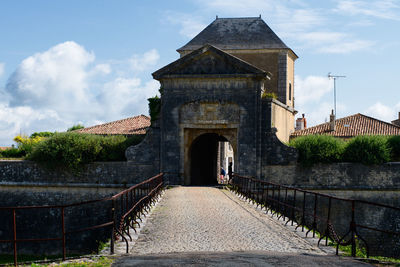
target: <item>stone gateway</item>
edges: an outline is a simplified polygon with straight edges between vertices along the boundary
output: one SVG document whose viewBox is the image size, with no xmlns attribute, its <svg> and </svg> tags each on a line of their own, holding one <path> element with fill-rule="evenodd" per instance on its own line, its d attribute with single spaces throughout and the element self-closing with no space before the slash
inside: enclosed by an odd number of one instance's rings
<svg viewBox="0 0 400 267">
<path fill-rule="evenodd" d="M 219 171 L 219 142 L 229 142 L 233 152 L 234 171 L 260 178 L 264 165 L 287 164 L 296 161 L 297 152 L 282 143 L 288 141 L 290 133 L 294 131 L 294 100 L 293 96 L 294 62 L 297 57 L 294 52 L 283 43 L 261 18 L 237 18 L 217 19 L 183 47 L 178 50 L 182 57 L 153 73 L 153 77 L 161 83 L 161 105 L 159 118 L 153 122 L 144 141 L 140 144 L 127 149 L 126 154 L 128 161 L 146 164 L 153 164 L 154 168 L 164 173 L 169 184 L 203 185 L 216 183 Z"/>
</svg>

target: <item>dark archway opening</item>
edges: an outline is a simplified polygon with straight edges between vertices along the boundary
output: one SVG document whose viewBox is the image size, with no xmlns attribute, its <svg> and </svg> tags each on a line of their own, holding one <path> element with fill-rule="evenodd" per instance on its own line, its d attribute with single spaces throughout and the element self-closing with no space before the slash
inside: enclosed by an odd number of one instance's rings
<svg viewBox="0 0 400 267">
<path fill-rule="evenodd" d="M 218 175 L 220 174 L 220 170 L 218 164 L 218 156 L 219 142 L 227 142 L 228 140 L 224 137 L 217 134 L 212 133 L 208 133 L 200 136 L 193 141 L 190 152 L 190 160 L 191 164 L 190 173 L 191 177 L 190 181 L 191 181 L 190 185 L 218 185 Z"/>
</svg>

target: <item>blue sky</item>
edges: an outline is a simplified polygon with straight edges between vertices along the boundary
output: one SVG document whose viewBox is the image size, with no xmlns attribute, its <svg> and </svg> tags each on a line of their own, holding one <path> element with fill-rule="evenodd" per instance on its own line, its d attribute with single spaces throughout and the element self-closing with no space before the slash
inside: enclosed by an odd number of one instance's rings
<svg viewBox="0 0 400 267">
<path fill-rule="evenodd" d="M 305 113 L 310 126 L 321 123 L 328 118 L 333 105 L 333 82 L 326 77 L 328 73 L 348 76 L 337 81 L 337 116 L 341 117 L 360 112 L 387 121 L 395 120 L 400 109 L 399 85 L 400 39 L 400 0 L 334 0 L 328 1 L 292 0 L 244 0 L 130 1 L 99 1 L 1 0 L 0 5 L 0 146 L 11 145 L 13 136 L 20 133 L 28 135 L 36 131 L 63 131 L 74 124 L 81 123 L 87 126 L 140 114 L 147 114 L 147 98 L 157 94 L 159 84 L 150 77 L 152 72 L 178 58 L 178 54 L 175 50 L 185 44 L 218 16 L 227 17 L 260 16 L 300 58 L 296 61 L 295 98 L 296 108 L 300 113 Z"/>
</svg>

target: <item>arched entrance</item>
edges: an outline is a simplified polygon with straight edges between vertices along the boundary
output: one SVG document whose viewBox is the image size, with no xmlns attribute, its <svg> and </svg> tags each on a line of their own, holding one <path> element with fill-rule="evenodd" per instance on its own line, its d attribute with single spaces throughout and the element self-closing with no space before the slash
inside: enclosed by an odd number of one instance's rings
<svg viewBox="0 0 400 267">
<path fill-rule="evenodd" d="M 207 133 L 201 135 L 194 140 L 190 148 L 190 185 L 215 185 L 221 182 L 219 178 L 221 167 L 225 165 L 224 159 L 221 158 L 221 154 L 223 153 L 221 143 L 228 143 L 228 140 L 224 137 L 215 133 Z"/>
</svg>

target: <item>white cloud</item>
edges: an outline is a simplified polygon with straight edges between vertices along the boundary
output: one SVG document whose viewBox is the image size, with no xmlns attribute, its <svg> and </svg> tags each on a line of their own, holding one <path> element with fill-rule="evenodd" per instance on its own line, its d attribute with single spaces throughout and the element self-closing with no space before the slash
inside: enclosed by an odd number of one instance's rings
<svg viewBox="0 0 400 267">
<path fill-rule="evenodd" d="M 368 108 L 366 109 L 365 113 L 370 116 L 387 122 L 390 122 L 396 119 L 397 119 L 397 115 L 400 110 L 400 102 L 396 104 L 396 105 L 392 107 L 384 104 L 378 101 L 374 104 Z"/>
<path fill-rule="evenodd" d="M 104 64 L 105 63 L 96 64 L 94 52 L 88 52 L 85 48 L 74 42 L 66 42 L 57 45 L 44 52 L 38 53 L 23 60 L 8 80 L 5 90 L 0 88 L 0 145 L 10 145 L 13 137 L 20 132 L 30 134 L 35 131 L 62 131 L 79 122 L 87 126 L 140 114 L 148 114 L 147 99 L 158 93 L 159 83 L 153 80 L 145 82 L 131 74 L 127 77 L 126 67 L 132 63 L 132 58 L 126 60 L 122 65 L 120 60 L 116 63 Z M 159 57 L 157 50 L 151 50 L 141 55 L 134 56 L 137 66 L 132 68 L 137 70 L 157 64 Z"/>
<path fill-rule="evenodd" d="M 375 42 L 363 40 L 352 40 L 348 41 L 342 40 L 329 45 L 320 47 L 317 51 L 324 53 L 341 54 L 345 54 L 349 53 L 368 49 L 372 47 L 375 43 Z"/>
<path fill-rule="evenodd" d="M 131 67 L 133 71 L 142 71 L 149 68 L 153 66 L 158 62 L 160 57 L 157 50 L 153 49 L 146 52 L 142 55 L 133 55 L 130 60 Z"/>
<path fill-rule="evenodd" d="M 69 41 L 64 43 L 59 44 L 42 53 L 38 53 L 23 60 L 16 70 L 9 79 L 6 88 L 7 92 L 12 95 L 11 106 L 30 106 L 35 108 L 44 106 L 61 108 L 59 107 L 63 106 L 66 113 L 72 107 L 66 104 L 70 101 L 74 103 L 86 105 L 86 95 L 88 90 L 87 75 L 87 67 L 95 58 L 94 54 L 86 51 L 83 47 L 74 42 Z"/>
<path fill-rule="evenodd" d="M 202 22 L 202 20 L 199 16 L 190 14 L 179 13 L 170 11 L 167 12 L 165 12 L 165 16 L 168 22 L 174 25 L 179 25 L 181 29 L 180 29 L 179 33 L 183 36 L 188 38 L 192 38 L 195 36 L 208 25 Z"/>
<path fill-rule="evenodd" d="M 323 96 L 332 91 L 333 87 L 332 81 L 329 80 L 328 77 L 318 76 L 308 76 L 304 78 L 300 76 L 296 75 L 295 78 L 295 94 L 296 106 L 301 106 L 310 102 L 318 102 Z"/>
<path fill-rule="evenodd" d="M 307 120 L 308 127 L 323 123 L 328 119 L 333 107 L 333 81 L 329 80 L 328 77 L 320 76 L 308 76 L 304 78 L 297 75 L 295 77 L 295 100 L 296 110 L 298 110 L 300 114 L 304 113 Z M 342 103 L 337 103 L 338 115 L 345 113 L 347 107 Z M 332 99 L 332 102 L 325 100 Z"/>
<path fill-rule="evenodd" d="M 374 17 L 384 19 L 396 20 L 400 20 L 400 7 L 398 1 L 394 0 L 365 1 L 339 0 L 337 6 L 336 11 L 342 14 L 355 15 L 361 15 Z"/>
<path fill-rule="evenodd" d="M 0 77 L 4 74 L 5 64 L 0 62 Z"/>
<path fill-rule="evenodd" d="M 111 73 L 112 71 L 112 69 L 110 65 L 108 64 L 97 64 L 93 69 L 90 74 L 93 75 L 101 74 L 105 74 L 106 75 Z"/>
</svg>

